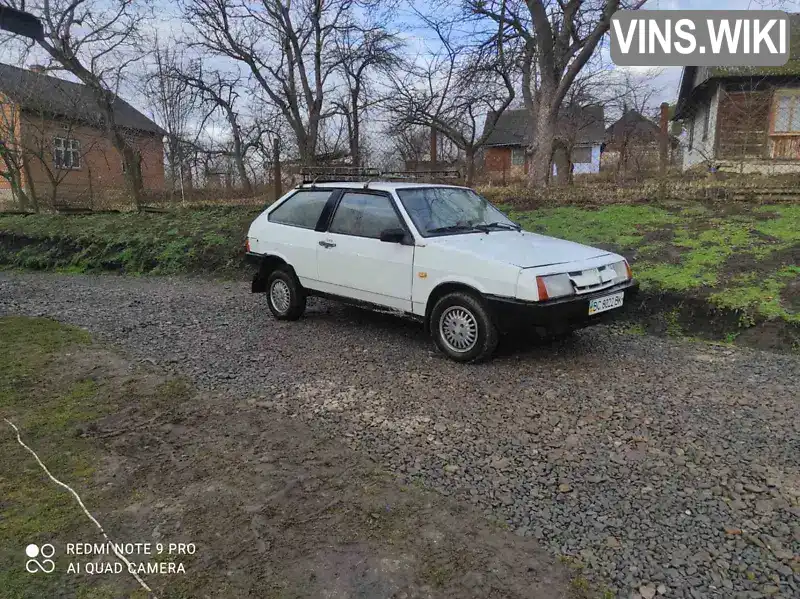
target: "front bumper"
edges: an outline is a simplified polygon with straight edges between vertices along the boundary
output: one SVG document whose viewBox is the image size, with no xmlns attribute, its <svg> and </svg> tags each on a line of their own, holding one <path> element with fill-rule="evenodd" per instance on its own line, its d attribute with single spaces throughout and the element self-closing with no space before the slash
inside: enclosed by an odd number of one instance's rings
<svg viewBox="0 0 800 599">
<path fill-rule="evenodd" d="M 560 298 L 543 302 L 532 302 L 497 296 L 488 296 L 488 300 L 501 330 L 510 331 L 523 326 L 530 326 L 543 329 L 548 332 L 559 332 L 578 329 L 610 319 L 625 311 L 639 290 L 639 284 L 635 279 L 590 294 Z M 589 316 L 589 304 L 591 300 L 624 291 L 623 306 L 593 315 Z"/>
</svg>

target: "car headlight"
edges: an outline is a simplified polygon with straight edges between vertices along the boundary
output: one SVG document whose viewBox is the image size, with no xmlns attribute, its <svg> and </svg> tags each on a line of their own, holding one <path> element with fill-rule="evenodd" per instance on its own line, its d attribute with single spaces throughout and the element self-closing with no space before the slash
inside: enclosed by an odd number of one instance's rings
<svg viewBox="0 0 800 599">
<path fill-rule="evenodd" d="M 618 283 L 632 279 L 631 269 L 626 259 L 618 262 L 609 266 L 615 271 L 614 283 Z"/>
<path fill-rule="evenodd" d="M 537 287 L 540 301 L 562 297 L 574 294 L 574 287 L 570 278 L 567 274 L 554 274 L 556 275 L 540 276 L 537 277 Z"/>
</svg>

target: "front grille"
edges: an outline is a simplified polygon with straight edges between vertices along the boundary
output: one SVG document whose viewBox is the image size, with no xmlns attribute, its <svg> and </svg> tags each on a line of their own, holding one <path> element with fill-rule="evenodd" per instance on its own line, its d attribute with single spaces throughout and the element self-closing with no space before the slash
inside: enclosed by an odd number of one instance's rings
<svg viewBox="0 0 800 599">
<path fill-rule="evenodd" d="M 615 283 L 616 272 L 612 268 L 605 266 L 568 273 L 574 287 L 576 295 L 580 295 L 597 291 L 613 286 Z"/>
<path fill-rule="evenodd" d="M 575 293 L 578 295 L 595 291 L 601 290 L 606 288 L 611 287 L 615 284 L 613 280 L 609 282 L 583 286 L 575 286 Z"/>
</svg>

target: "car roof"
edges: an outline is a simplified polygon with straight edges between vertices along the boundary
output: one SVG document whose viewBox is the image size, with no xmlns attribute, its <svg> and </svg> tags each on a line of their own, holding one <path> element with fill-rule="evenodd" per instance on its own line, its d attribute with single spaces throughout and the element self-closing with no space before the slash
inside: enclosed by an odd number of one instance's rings
<svg viewBox="0 0 800 599">
<path fill-rule="evenodd" d="M 301 184 L 298 188 L 306 189 L 315 188 L 336 188 L 359 189 L 365 189 L 381 191 L 393 191 L 403 189 L 426 188 L 446 188 L 469 189 L 463 186 L 446 184 L 424 183 L 416 183 L 397 181 L 392 182 L 388 181 L 324 181 L 326 182 L 308 183 Z"/>
</svg>

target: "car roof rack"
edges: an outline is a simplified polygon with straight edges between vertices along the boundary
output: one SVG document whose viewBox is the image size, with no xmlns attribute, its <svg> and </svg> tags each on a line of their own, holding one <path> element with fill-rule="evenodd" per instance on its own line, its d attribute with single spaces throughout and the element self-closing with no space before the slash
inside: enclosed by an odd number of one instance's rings
<svg viewBox="0 0 800 599">
<path fill-rule="evenodd" d="M 304 167 L 300 173 L 302 180 L 300 186 L 310 184 L 312 187 L 320 183 L 341 182 L 359 182 L 366 181 L 363 187 L 367 188 L 370 183 L 377 180 L 429 182 L 433 179 L 442 180 L 457 180 L 461 178 L 461 172 L 457 169 L 450 169 L 419 171 L 385 171 L 375 168 L 340 166 L 330 167 Z"/>
</svg>

